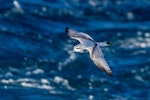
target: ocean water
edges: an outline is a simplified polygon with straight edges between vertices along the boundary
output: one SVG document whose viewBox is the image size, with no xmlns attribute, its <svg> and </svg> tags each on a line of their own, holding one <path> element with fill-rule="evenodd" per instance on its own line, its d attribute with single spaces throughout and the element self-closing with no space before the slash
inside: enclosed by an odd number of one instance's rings
<svg viewBox="0 0 150 100">
<path fill-rule="evenodd" d="M 150 100 L 150 0 L 20 0 L 16 1 L 10 0 L 0 0 L 0 100 Z M 77 53 L 70 53 L 75 45 L 79 43 L 78 41 L 70 39 L 65 32 L 66 26 L 76 30 L 88 33 L 91 36 L 97 41 L 110 41 L 111 46 L 102 48 L 106 59 L 113 73 L 112 77 L 107 75 L 94 65 L 90 58 L 88 53 L 83 54 Z"/>
</svg>

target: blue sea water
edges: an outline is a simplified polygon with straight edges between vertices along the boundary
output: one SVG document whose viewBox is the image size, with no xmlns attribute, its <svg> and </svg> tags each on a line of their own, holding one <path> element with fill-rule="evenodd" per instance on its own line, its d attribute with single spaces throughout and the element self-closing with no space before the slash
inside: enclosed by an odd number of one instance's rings
<svg viewBox="0 0 150 100">
<path fill-rule="evenodd" d="M 0 100 L 150 100 L 150 0 L 20 0 L 16 1 L 10 0 L 0 0 Z M 76 30 L 88 33 L 91 36 L 97 41 L 107 41 L 111 42 L 111 46 L 102 48 L 106 59 L 113 73 L 112 77 L 107 75 L 94 65 L 94 64 L 89 57 L 88 53 L 83 54 L 77 53 L 70 53 L 75 45 L 79 43 L 75 40 L 73 40 L 66 36 L 65 30 L 66 26 Z"/>
</svg>

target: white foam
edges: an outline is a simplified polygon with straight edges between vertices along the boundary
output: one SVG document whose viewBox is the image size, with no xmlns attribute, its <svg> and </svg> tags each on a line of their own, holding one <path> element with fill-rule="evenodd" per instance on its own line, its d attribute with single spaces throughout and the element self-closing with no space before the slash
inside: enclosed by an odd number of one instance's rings
<svg viewBox="0 0 150 100">
<path fill-rule="evenodd" d="M 143 72 L 144 72 L 144 68 L 141 68 L 140 71 Z"/>
<path fill-rule="evenodd" d="M 4 75 L 7 77 L 13 76 L 14 75 L 10 72 L 8 72 Z"/>
<path fill-rule="evenodd" d="M 139 30 L 137 33 L 138 36 L 141 36 L 142 34 L 141 30 L 140 32 Z"/>
<path fill-rule="evenodd" d="M 41 83 L 44 84 L 50 84 L 50 82 L 46 79 L 41 79 Z"/>
<path fill-rule="evenodd" d="M 16 68 L 9 66 L 9 70 L 12 72 L 16 72 L 19 73 L 20 71 Z"/>
<path fill-rule="evenodd" d="M 121 36 L 122 35 L 119 31 L 117 34 L 117 36 Z"/>
<path fill-rule="evenodd" d="M 89 95 L 89 100 L 93 100 L 94 96 L 93 95 Z"/>
<path fill-rule="evenodd" d="M 136 73 L 136 70 L 131 70 L 132 73 Z"/>
<path fill-rule="evenodd" d="M 127 14 L 127 18 L 130 20 L 131 20 L 135 17 L 134 16 L 132 12 L 128 12 Z"/>
<path fill-rule="evenodd" d="M 72 51 L 73 46 L 72 45 L 64 44 L 63 48 L 64 46 L 63 50 L 64 48 L 65 52 L 66 50 L 69 55 L 69 57 L 65 59 L 64 60 L 64 61 L 58 63 L 58 70 L 61 71 L 63 67 L 72 62 L 76 59 L 76 57 L 75 53 L 70 51 L 71 49 Z M 71 43 L 73 42 L 69 40 L 66 42 Z"/>
<path fill-rule="evenodd" d="M 150 39 L 147 37 L 138 36 L 133 38 L 126 38 L 128 39 L 124 40 L 123 44 L 122 42 L 120 47 L 128 49 L 139 48 L 149 48 L 150 46 Z M 138 33 L 139 36 L 141 33 Z M 148 36 L 148 35 L 147 34 L 147 36 Z"/>
<path fill-rule="evenodd" d="M 31 71 L 28 71 L 24 74 L 29 75 L 33 74 L 32 73 Z"/>
<path fill-rule="evenodd" d="M 60 77 L 56 76 L 54 79 L 55 82 L 58 83 L 62 83 L 64 85 L 68 85 L 68 80 L 64 79 Z"/>
<path fill-rule="evenodd" d="M 50 90 L 54 88 L 50 87 L 52 86 L 46 85 L 42 84 L 44 85 L 38 86 L 38 88 L 43 89 Z"/>
<path fill-rule="evenodd" d="M 13 84 L 15 81 L 12 79 L 7 79 L 9 80 L 3 79 L 2 78 L 1 82 L 7 84 Z"/>
<path fill-rule="evenodd" d="M 76 59 L 76 57 L 75 53 L 70 53 L 69 59 L 68 57 L 65 61 L 64 59 L 64 62 L 59 62 L 58 66 L 58 70 L 61 71 L 63 66 L 65 66 Z M 69 52 L 68 51 L 68 53 L 69 53 Z"/>
<path fill-rule="evenodd" d="M 35 80 L 34 79 L 26 78 L 19 78 L 21 79 L 17 79 L 16 82 L 35 82 Z"/>
<path fill-rule="evenodd" d="M 135 79 L 139 81 L 144 81 L 142 77 L 140 76 L 135 76 Z"/>
<path fill-rule="evenodd" d="M 21 6 L 17 0 L 14 0 L 13 3 L 15 7 L 15 11 L 18 12 L 23 13 L 24 12 L 21 7 Z"/>
<path fill-rule="evenodd" d="M 53 43 L 53 40 L 51 39 L 46 40 L 50 43 Z"/>
<path fill-rule="evenodd" d="M 68 89 L 74 91 L 74 87 L 73 89 L 69 84 L 68 80 L 66 79 L 61 78 L 63 77 L 55 76 L 54 81 L 54 82 L 58 84 L 62 84 L 64 86 Z"/>
<path fill-rule="evenodd" d="M 63 79 L 57 76 L 54 78 L 54 80 L 56 83 L 60 83 Z"/>
<path fill-rule="evenodd" d="M 81 75 L 78 75 L 77 78 L 80 79 L 84 76 Z"/>
<path fill-rule="evenodd" d="M 33 72 L 33 74 L 41 74 L 45 72 L 43 70 L 38 68 L 39 69 L 35 69 Z"/>
<path fill-rule="evenodd" d="M 93 86 L 89 86 L 89 89 L 93 89 Z"/>
<path fill-rule="evenodd" d="M 118 5 L 121 5 L 122 3 L 122 1 L 116 1 L 117 6 Z"/>
<path fill-rule="evenodd" d="M 145 37 L 150 37 L 150 33 L 146 32 L 145 35 Z"/>
<path fill-rule="evenodd" d="M 89 4 L 94 7 L 98 5 L 99 3 L 93 0 L 89 0 Z"/>
<path fill-rule="evenodd" d="M 8 85 L 7 87 L 5 84 L 4 89 L 8 89 Z"/>
<path fill-rule="evenodd" d="M 36 88 L 40 89 L 47 90 L 51 91 L 53 88 L 50 84 L 50 82 L 46 79 L 39 79 L 42 81 L 40 82 L 34 79 L 26 78 L 23 78 L 15 80 L 13 79 L 1 79 L 0 82 L 4 84 L 6 84 L 10 85 L 8 84 L 15 85 L 17 84 L 18 87 L 19 85 L 25 87 L 32 88 Z M 9 86 L 5 85 L 4 88 L 7 89 L 8 87 Z M 67 84 L 67 82 L 63 82 L 66 84 Z"/>
<path fill-rule="evenodd" d="M 141 54 L 146 54 L 146 51 L 144 50 L 140 50 L 136 51 L 133 53 L 134 55 Z"/>
<path fill-rule="evenodd" d="M 45 12 L 47 11 L 47 8 L 46 7 L 42 7 L 42 11 Z"/>
<path fill-rule="evenodd" d="M 0 28 L 2 29 L 0 30 L 4 31 L 7 31 L 8 29 L 4 26 Z"/>
<path fill-rule="evenodd" d="M 26 57 L 24 57 L 24 60 L 27 61 L 29 59 Z"/>
<path fill-rule="evenodd" d="M 35 87 L 35 85 L 30 83 L 25 82 L 21 82 L 21 86 L 26 87 Z"/>
<path fill-rule="evenodd" d="M 38 59 L 39 62 L 47 62 L 48 64 L 49 60 L 46 58 L 42 59 Z"/>
<path fill-rule="evenodd" d="M 39 84 L 41 83 L 36 82 L 36 80 L 30 79 L 20 79 L 17 81 L 21 83 L 21 86 L 25 87 L 36 88 L 42 89 L 49 90 L 53 89 L 50 85 L 44 84 L 47 83 L 44 78 L 44 80 L 42 78 L 41 81 L 42 79 L 42 83 L 43 81 L 45 82 L 44 83 Z"/>
<path fill-rule="evenodd" d="M 109 91 L 108 88 L 104 88 L 105 93 L 106 92 Z"/>
<path fill-rule="evenodd" d="M 141 48 L 145 48 L 146 47 L 146 43 L 142 43 L 140 44 Z"/>
</svg>

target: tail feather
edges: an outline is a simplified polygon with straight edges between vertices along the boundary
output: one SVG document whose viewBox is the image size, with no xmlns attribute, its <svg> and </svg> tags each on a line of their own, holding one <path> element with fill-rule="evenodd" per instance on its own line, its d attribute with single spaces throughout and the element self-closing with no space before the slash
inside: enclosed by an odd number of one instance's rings
<svg viewBox="0 0 150 100">
<path fill-rule="evenodd" d="M 106 46 L 110 46 L 111 43 L 107 41 L 103 41 L 105 42 L 97 42 L 98 46 L 105 47 Z"/>
</svg>

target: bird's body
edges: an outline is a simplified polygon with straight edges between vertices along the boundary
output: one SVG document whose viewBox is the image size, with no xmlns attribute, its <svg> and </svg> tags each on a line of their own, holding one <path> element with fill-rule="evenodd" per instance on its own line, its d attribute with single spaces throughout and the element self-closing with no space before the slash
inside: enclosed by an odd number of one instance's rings
<svg viewBox="0 0 150 100">
<path fill-rule="evenodd" d="M 81 44 L 76 44 L 78 45 L 74 46 L 74 51 L 77 52 L 83 53 L 88 51 L 90 56 L 90 57 L 95 64 L 97 66 L 103 71 L 110 75 L 112 75 L 112 73 L 107 63 L 104 58 L 104 56 L 100 47 L 103 46 L 101 47 L 106 46 L 107 46 L 111 43 L 104 41 L 106 42 L 97 42 L 87 34 L 82 32 L 80 32 L 67 28 L 66 27 L 66 31 L 68 35 L 70 38 L 78 40 L 80 43 Z"/>
</svg>

